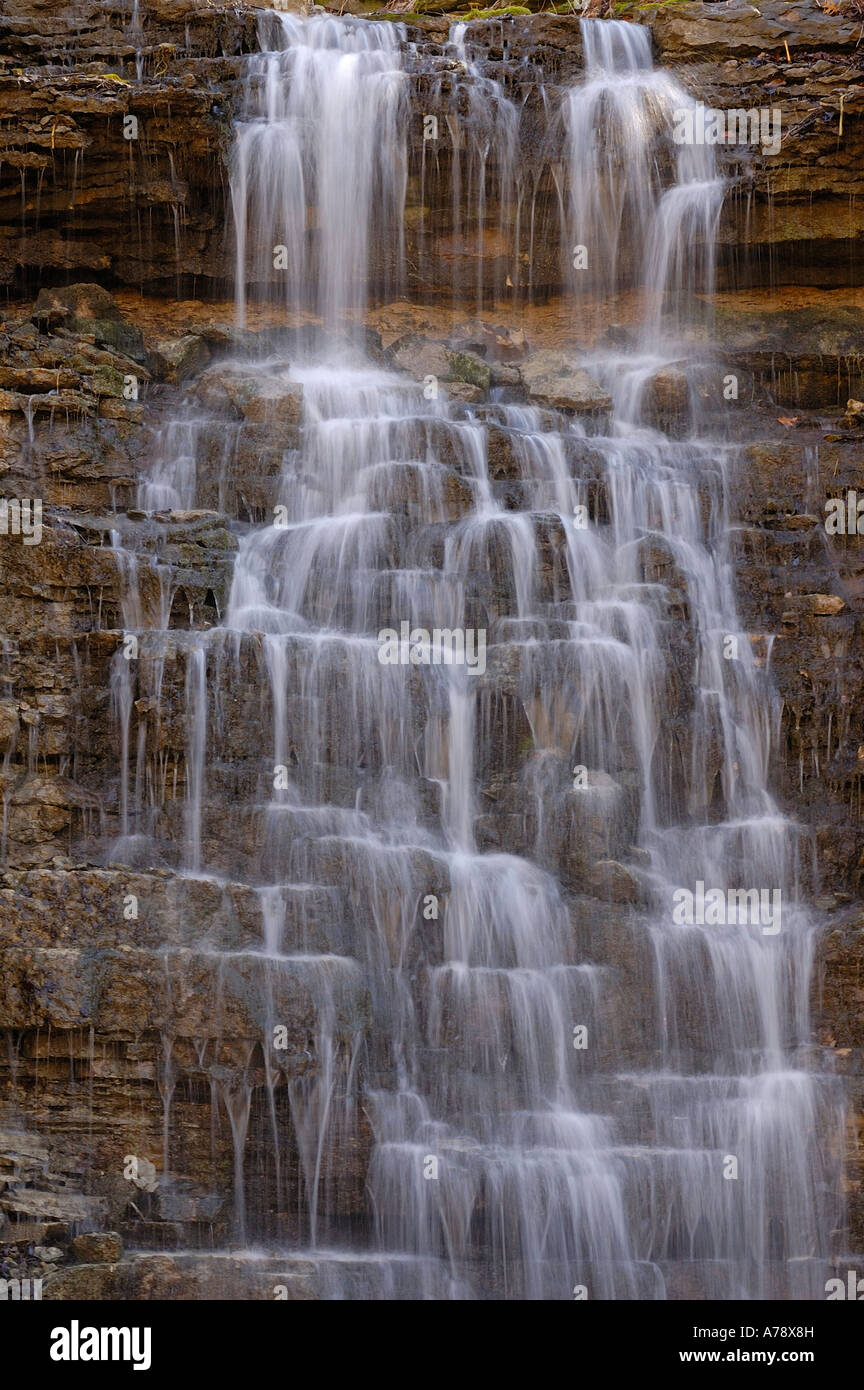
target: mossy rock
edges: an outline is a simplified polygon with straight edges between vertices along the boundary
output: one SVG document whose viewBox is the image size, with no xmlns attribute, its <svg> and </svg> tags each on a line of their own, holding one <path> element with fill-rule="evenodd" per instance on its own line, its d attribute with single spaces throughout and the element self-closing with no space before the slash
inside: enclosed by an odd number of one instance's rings
<svg viewBox="0 0 864 1390">
<path fill-rule="evenodd" d="M 43 332 L 50 332 L 59 326 L 76 336 L 91 337 L 99 344 L 112 348 L 141 363 L 145 363 L 146 355 L 140 330 L 125 320 L 112 295 L 99 284 L 79 283 L 65 287 L 44 288 L 38 293 L 31 321 Z"/>
<path fill-rule="evenodd" d="M 464 13 L 464 19 L 468 21 L 524 16 L 534 13 L 530 8 L 515 5 L 499 8 L 493 7 L 485 9 L 472 9 Z"/>
<path fill-rule="evenodd" d="M 455 13 L 462 13 L 469 8 L 468 0 L 461 4 L 452 0 L 416 0 L 414 11 L 417 16 L 440 15 Z M 394 18 L 400 20 L 406 17 L 402 14 L 394 14 Z"/>
<path fill-rule="evenodd" d="M 144 363 L 146 359 L 142 335 L 139 329 L 125 321 L 113 319 L 94 319 L 72 318 L 66 325 L 71 332 L 83 336 L 92 335 L 99 344 L 112 348 L 136 361 Z"/>
<path fill-rule="evenodd" d="M 450 369 L 449 378 L 479 387 L 485 391 L 489 389 L 491 378 L 491 372 L 489 366 L 473 354 L 465 353 L 448 353 L 447 357 Z"/>
<path fill-rule="evenodd" d="M 88 384 L 90 388 L 96 395 L 122 398 L 124 386 L 124 376 L 119 370 L 107 365 L 99 365 L 90 374 Z"/>
</svg>

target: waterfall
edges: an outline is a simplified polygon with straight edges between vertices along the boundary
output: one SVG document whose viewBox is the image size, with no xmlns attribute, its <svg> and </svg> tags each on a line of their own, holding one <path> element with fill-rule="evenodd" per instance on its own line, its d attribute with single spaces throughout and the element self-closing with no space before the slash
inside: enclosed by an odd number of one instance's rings
<svg viewBox="0 0 864 1390">
<path fill-rule="evenodd" d="M 278 445 L 279 403 L 302 393 L 299 445 L 284 448 L 277 521 L 244 525 L 224 628 L 186 633 L 185 802 L 175 861 L 188 875 L 239 875 L 260 894 L 266 1028 L 278 1021 L 279 972 L 295 971 L 314 1003 L 314 1069 L 285 1081 L 302 1183 L 299 1249 L 318 1264 L 326 1297 L 525 1298 L 745 1298 L 814 1296 L 821 1289 L 838 1215 L 840 1100 L 811 1058 L 806 1002 L 814 940 L 812 847 L 770 794 L 778 698 L 736 612 L 728 495 L 735 450 L 698 425 L 689 439 L 668 439 L 645 418 L 645 382 L 664 364 L 691 372 L 684 331 L 712 289 L 713 242 L 724 190 L 709 147 L 674 150 L 667 136 L 673 110 L 692 103 L 674 77 L 653 67 L 648 29 L 620 21 L 582 20 L 585 77 L 568 90 L 547 92 L 549 159 L 559 180 L 561 257 L 587 246 L 588 271 L 570 270 L 573 305 L 632 285 L 644 295 L 636 349 L 629 355 L 596 351 L 587 363 L 615 401 L 610 419 L 592 426 L 497 394 L 486 408 L 466 407 L 366 358 L 349 339 L 375 282 L 402 286 L 413 56 L 399 24 L 264 14 L 260 53 L 249 58 L 230 171 L 239 323 L 253 294 L 281 300 L 292 327 L 313 316 L 326 332 L 304 349 L 258 361 Z M 482 67 L 460 24 L 449 44 L 471 93 L 457 200 L 482 198 L 491 148 L 499 200 L 532 221 L 518 167 L 519 109 Z M 140 496 L 144 506 L 200 506 L 199 411 L 169 429 Z M 234 1138 L 237 1231 L 245 1242 L 273 1239 L 244 1168 L 251 1093 L 244 1080 L 218 1081 Z M 364 1228 L 339 1218 L 338 1164 L 359 1146 L 361 1111 L 371 1127 Z M 226 791 L 238 692 L 251 690 L 262 717 L 250 770 Z M 295 896 L 313 893 L 333 907 L 325 933 L 294 950 L 284 922 Z M 345 1034 L 339 993 L 358 977 L 369 996 L 369 1036 Z M 503 496 L 488 467 L 492 427 L 512 451 L 517 503 Z M 267 1132 L 283 1169 L 278 1064 L 267 1061 Z M 456 633 L 484 632 L 484 669 L 451 660 Z M 418 660 L 414 629 L 449 633 L 444 660 Z M 770 905 L 759 921 L 718 920 L 719 903 Z M 128 752 L 131 692 L 118 673 L 114 696 Z M 400 661 L 381 662 L 381 632 L 392 630 Z M 121 832 L 129 834 L 130 794 L 123 774 Z M 574 511 L 589 498 L 593 524 L 579 527 Z"/>
<path fill-rule="evenodd" d="M 701 285 L 708 297 L 713 287 L 713 248 L 723 191 L 722 180 L 716 175 L 714 146 L 681 144 L 672 153 L 658 137 L 670 130 L 675 112 L 698 107 L 671 73 L 653 68 L 650 30 L 634 23 L 582 21 L 585 81 L 571 89 L 562 108 L 566 130 L 565 255 L 571 258 L 570 282 L 573 293 L 609 296 L 630 279 L 654 298 L 643 314 L 642 342 L 654 345 L 661 330 L 665 294 L 675 297 L 675 326 L 694 316 L 693 289 Z M 573 251 L 584 246 L 589 264 L 581 268 Z"/>
<path fill-rule="evenodd" d="M 394 274 L 399 275 L 403 254 L 402 211 L 405 195 L 407 118 L 400 43 L 405 32 L 390 24 L 345 24 L 331 17 L 306 20 L 284 14 L 267 16 L 262 28 L 273 49 L 249 62 L 244 114 L 235 141 L 231 183 L 235 228 L 238 321 L 243 322 L 247 281 L 264 286 L 280 279 L 289 308 L 310 300 L 328 326 L 341 327 L 346 315 L 364 308 L 369 254 L 374 243 L 394 248 Z M 317 206 L 316 226 L 309 226 L 309 212 Z M 275 266 L 283 254 L 285 267 Z"/>
</svg>

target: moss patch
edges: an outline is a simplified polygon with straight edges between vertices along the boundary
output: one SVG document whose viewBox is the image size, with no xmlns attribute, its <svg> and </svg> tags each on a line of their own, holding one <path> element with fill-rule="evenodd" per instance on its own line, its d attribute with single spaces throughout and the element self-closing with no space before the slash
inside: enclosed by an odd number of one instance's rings
<svg viewBox="0 0 864 1390">
<path fill-rule="evenodd" d="M 448 353 L 447 356 L 450 367 L 450 378 L 480 387 L 484 390 L 489 390 L 491 378 L 490 368 L 471 354 L 461 353 Z"/>
<path fill-rule="evenodd" d="M 482 19 L 489 19 L 530 15 L 532 11 L 526 7 L 515 5 L 511 5 L 503 8 L 472 9 L 464 13 L 463 18 L 468 21 Z"/>
</svg>

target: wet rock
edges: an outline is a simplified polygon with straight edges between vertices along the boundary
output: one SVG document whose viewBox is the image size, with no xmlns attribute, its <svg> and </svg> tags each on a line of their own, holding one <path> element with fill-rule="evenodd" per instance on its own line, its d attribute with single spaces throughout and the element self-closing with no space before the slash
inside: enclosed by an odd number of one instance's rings
<svg viewBox="0 0 864 1390">
<path fill-rule="evenodd" d="M 0 1170 L 4 1175 L 11 1174 L 20 1179 L 30 1181 L 45 1171 L 49 1160 L 49 1151 L 34 1134 L 23 1131 L 2 1129 L 0 1133 Z"/>
<path fill-rule="evenodd" d="M 492 364 L 512 364 L 521 361 L 525 356 L 527 349 L 525 332 L 521 329 L 514 329 L 506 325 L 494 325 L 480 321 L 473 321 L 453 328 L 450 338 L 451 345 L 458 351 L 467 351 L 482 358 Z"/>
<path fill-rule="evenodd" d="M 520 365 L 521 376 L 528 397 L 533 402 L 577 414 L 590 414 L 608 411 L 611 407 L 611 398 L 588 373 L 563 353 L 552 350 L 544 349 L 530 353 Z"/>
<path fill-rule="evenodd" d="M 669 61 L 688 61 L 707 56 L 720 57 L 756 55 L 783 50 L 786 42 L 794 57 L 807 58 L 813 51 L 824 52 L 850 44 L 856 25 L 854 17 L 837 14 L 814 3 L 791 6 L 783 0 L 766 0 L 756 9 L 744 6 L 723 12 L 713 4 L 691 3 L 659 7 L 652 19 L 652 31 L 659 53 Z"/>
<path fill-rule="evenodd" d="M 502 386 L 514 388 L 520 387 L 522 383 L 521 371 L 515 363 L 491 363 L 490 368 L 490 380 L 492 386 Z"/>
<path fill-rule="evenodd" d="M 115 420 L 135 425 L 139 425 L 145 422 L 144 407 L 135 403 L 113 399 L 105 399 L 100 402 L 99 409 L 100 417 L 111 420 Z"/>
<path fill-rule="evenodd" d="M 214 366 L 203 373 L 196 387 L 196 394 L 205 407 L 243 418 L 254 424 L 297 426 L 302 418 L 303 387 L 286 373 L 271 376 L 233 371 Z"/>
<path fill-rule="evenodd" d="M 405 371 L 421 382 L 431 377 L 444 384 L 448 395 L 466 401 L 480 400 L 488 390 L 492 380 L 492 370 L 480 353 L 467 346 L 456 350 L 450 341 L 428 339 L 419 333 L 409 333 L 393 342 L 387 352 L 388 361 L 399 370 Z"/>
<path fill-rule="evenodd" d="M 27 1188 L 22 1186 L 0 1193 L 0 1211 L 13 1217 L 16 1221 L 24 1219 L 59 1221 L 73 1224 L 92 1220 L 98 1216 L 102 1202 L 73 1191 L 55 1192 Z"/>
<path fill-rule="evenodd" d="M 850 1224 L 853 1233 L 864 1231 L 864 1162 L 861 1145 L 861 1128 L 864 1111 L 864 993 L 861 964 L 864 953 L 864 922 L 860 910 L 854 908 L 830 919 L 830 925 L 819 936 L 816 948 L 816 965 L 811 984 L 811 1003 L 814 1021 L 814 1035 L 821 1044 L 831 1050 L 832 1069 L 843 1077 L 851 1101 L 845 1135 L 845 1165 Z M 859 886 L 862 871 L 859 866 Z"/>
<path fill-rule="evenodd" d="M 409 373 L 417 379 L 421 380 L 427 376 L 443 379 L 447 376 L 449 369 L 446 343 L 439 340 L 431 340 L 416 333 L 409 333 L 398 339 L 390 345 L 387 355 L 395 368 Z"/>
<path fill-rule="evenodd" d="M 637 877 L 622 864 L 614 860 L 600 860 L 593 865 L 588 878 L 592 890 L 601 898 L 617 903 L 638 903 L 644 898 L 644 891 Z"/>
<path fill-rule="evenodd" d="M 316 976 L 301 962 L 276 964 L 253 953 L 223 959 L 183 948 L 165 955 L 123 945 L 118 952 L 102 951 L 98 960 L 87 959 L 76 948 L 5 948 L 7 976 L 0 1026 L 76 1028 L 92 1022 L 103 1034 L 118 1034 L 163 1029 L 173 1035 L 191 1037 L 226 1036 L 232 1038 L 257 1037 L 270 1016 L 286 1023 L 285 1059 L 302 1054 L 314 1036 L 316 1013 Z M 366 994 L 350 964 L 333 959 L 331 984 L 338 1031 L 347 1035 L 366 1026 Z"/>
<path fill-rule="evenodd" d="M 31 394 L 46 391 L 51 391 L 76 387 L 80 380 L 77 373 L 60 369 L 56 370 L 40 367 L 24 367 L 20 368 L 0 367 L 0 389 Z"/>
<path fill-rule="evenodd" d="M 112 296 L 97 284 L 76 284 L 63 289 L 44 289 L 39 292 L 34 309 L 33 319 L 40 327 L 49 330 L 61 327 L 77 336 L 92 336 L 96 343 L 114 348 L 136 361 L 145 362 L 146 355 L 140 330 L 125 320 Z"/>
<path fill-rule="evenodd" d="M 16 701 L 9 699 L 0 700 L 0 752 L 7 751 L 17 735 L 19 724 L 18 706 Z"/>
<path fill-rule="evenodd" d="M 803 602 L 810 611 L 816 616 L 822 617 L 827 616 L 834 616 L 843 611 L 846 606 L 844 599 L 836 595 L 820 594 L 806 595 Z"/>
<path fill-rule="evenodd" d="M 220 1255 L 140 1255 L 113 1263 L 70 1266 L 51 1276 L 43 1286 L 43 1300 L 78 1300 L 87 1301 L 128 1300 L 273 1299 L 278 1286 L 281 1300 L 293 1301 L 320 1298 L 323 1290 L 316 1280 L 315 1262 L 289 1258 L 283 1260 L 256 1258 L 253 1262 Z"/>
<path fill-rule="evenodd" d="M 8 838 L 18 844 L 22 858 L 34 863 L 46 862 L 57 849 L 55 837 L 69 826 L 76 811 L 96 804 L 93 796 L 66 778 L 29 777 L 15 787 L 10 796 L 7 825 Z"/>
<path fill-rule="evenodd" d="M 491 382 L 491 374 L 489 366 L 479 358 L 475 353 L 467 352 L 446 352 L 449 370 L 449 379 L 462 382 L 477 387 L 484 392 L 488 390 Z"/>
<path fill-rule="evenodd" d="M 124 375 L 113 366 L 103 365 L 95 368 L 90 375 L 88 386 L 98 398 L 105 397 L 122 398 L 124 393 Z"/>
<path fill-rule="evenodd" d="M 804 410 L 839 406 L 864 388 L 861 353 L 862 346 L 860 308 L 831 296 L 809 308 L 738 308 L 734 303 L 719 306 L 716 317 L 716 339 L 731 372 L 749 372 L 775 403 Z"/>
<path fill-rule="evenodd" d="M 163 340 L 156 343 L 153 352 L 157 365 L 158 373 L 163 379 L 173 383 L 179 383 L 203 370 L 210 362 L 210 350 L 203 338 L 191 333 L 178 339 Z"/>
<path fill-rule="evenodd" d="M 123 1240 L 116 1232 L 107 1231 L 78 1234 L 71 1242 L 71 1251 L 73 1258 L 84 1264 L 108 1264 L 118 1262 L 123 1256 Z"/>
<path fill-rule="evenodd" d="M 39 1260 L 46 1264 L 55 1264 L 63 1258 L 63 1250 L 58 1247 L 50 1247 L 39 1245 L 34 1247 L 34 1253 Z"/>
<path fill-rule="evenodd" d="M 643 410 L 647 422 L 655 428 L 673 437 L 680 437 L 688 431 L 690 423 L 690 391 L 686 375 L 679 368 L 667 367 L 655 373 L 646 384 L 643 395 Z"/>
<path fill-rule="evenodd" d="M 51 327 L 61 325 L 73 328 L 78 322 L 105 321 L 109 320 L 122 321 L 122 315 L 112 295 L 99 284 L 81 283 L 66 287 L 40 290 L 34 307 L 33 318 L 35 322 Z"/>
<path fill-rule="evenodd" d="M 42 1293 L 43 1300 L 66 1300 L 70 1299 L 86 1301 L 104 1300 L 120 1296 L 116 1266 L 108 1264 L 70 1266 L 52 1275 L 44 1283 Z"/>
<path fill-rule="evenodd" d="M 469 483 L 452 470 L 434 464 L 384 463 L 370 470 L 366 491 L 369 506 L 374 510 L 405 515 L 413 521 L 446 521 L 459 519 L 470 512 L 474 504 L 474 493 Z"/>
<path fill-rule="evenodd" d="M 224 1197 L 217 1193 L 203 1191 L 193 1180 L 163 1179 L 160 1184 L 156 1201 L 156 1206 L 160 1219 L 169 1222 L 213 1222 L 225 1204 Z"/>
<path fill-rule="evenodd" d="M 67 871 L 49 868 L 20 871 L 8 870 L 0 878 L 0 943 L 82 949 L 208 944 L 212 949 L 253 950 L 264 940 L 263 902 L 253 886 L 184 877 L 167 872 L 141 872 L 126 868 L 80 868 Z M 285 892 L 282 939 L 285 950 L 313 949 L 327 952 L 344 946 L 339 919 L 342 911 L 338 891 L 307 887 Z M 139 914 L 133 918 L 124 918 L 124 907 L 131 894 Z"/>
<path fill-rule="evenodd" d="M 515 480 L 520 478 L 520 469 L 514 450 L 512 437 L 506 430 L 491 426 L 487 435 L 487 455 L 489 474 L 493 480 Z"/>
<path fill-rule="evenodd" d="M 448 397 L 455 401 L 460 401 L 466 404 L 477 404 L 485 398 L 485 392 L 483 388 L 473 384 L 454 380 L 444 383 L 444 389 Z"/>
</svg>

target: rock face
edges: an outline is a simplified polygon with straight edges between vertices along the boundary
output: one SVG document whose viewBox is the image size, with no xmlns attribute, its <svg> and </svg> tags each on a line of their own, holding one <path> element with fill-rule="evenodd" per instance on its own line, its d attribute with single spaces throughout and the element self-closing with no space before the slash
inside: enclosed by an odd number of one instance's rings
<svg viewBox="0 0 864 1390">
<path fill-rule="evenodd" d="M 0 1063 L 0 1250 L 46 1283 L 45 1298 L 274 1297 L 327 1297 L 327 1276 L 310 1261 L 243 1263 L 170 1251 L 239 1242 L 237 1146 L 255 1180 L 259 1226 L 274 1240 L 309 1236 L 280 1198 L 308 1180 L 310 1154 L 297 1142 L 273 1156 L 271 1134 L 316 1104 L 324 1068 L 320 999 L 327 998 L 332 1092 L 339 1104 L 369 1029 L 371 1004 L 361 979 L 331 963 L 316 975 L 300 957 L 348 958 L 358 933 L 350 844 L 337 834 L 317 840 L 309 884 L 286 897 L 281 947 L 299 957 L 290 967 L 261 954 L 272 906 L 249 872 L 269 847 L 260 814 L 269 775 L 261 734 L 274 713 L 254 696 L 269 657 L 265 630 L 207 648 L 204 679 L 220 686 L 225 757 L 202 813 L 201 839 L 220 880 L 178 874 L 174 857 L 195 772 L 188 759 L 188 701 L 199 677 L 189 636 L 219 629 L 245 529 L 273 515 L 285 463 L 299 448 L 305 388 L 287 369 L 241 363 L 277 339 L 189 321 L 181 301 L 144 329 L 122 288 L 218 296 L 231 276 L 224 164 L 243 54 L 254 46 L 255 10 L 178 0 L 141 3 L 141 33 L 132 30 L 126 4 L 6 2 L 0 22 L 0 276 L 14 300 L 0 329 L 0 493 L 42 500 L 42 540 L 0 536 L 0 789 L 2 795 Z M 812 5 L 765 2 L 759 8 L 685 4 L 633 12 L 697 98 L 718 107 L 778 104 L 783 112 L 783 154 L 722 152 L 735 187 L 721 221 L 721 285 L 764 284 L 769 253 L 777 283 L 841 287 L 814 306 L 721 302 L 712 332 L 717 356 L 693 388 L 707 411 L 734 374 L 745 440 L 731 476 L 732 555 L 743 622 L 758 660 L 769 660 L 783 701 L 776 778 L 783 805 L 811 831 L 829 926 L 819 946 L 813 1001 L 816 1035 L 851 1096 L 847 1162 L 851 1243 L 864 1242 L 864 1037 L 861 1030 L 864 708 L 859 535 L 826 531 L 827 502 L 864 489 L 864 439 L 848 401 L 862 393 L 857 200 L 864 161 L 858 24 Z M 493 207 L 479 243 L 476 209 L 454 225 L 448 149 L 424 179 L 419 117 L 410 139 L 406 225 L 407 293 L 424 307 L 475 294 L 480 260 L 504 302 L 471 321 L 390 335 L 386 364 L 484 412 L 494 497 L 510 512 L 520 508 L 521 459 L 495 392 L 541 411 L 541 430 L 583 416 L 578 446 L 591 520 L 606 521 L 610 502 L 591 459 L 590 431 L 612 402 L 579 355 L 505 323 L 521 296 L 552 296 L 566 281 L 554 237 L 532 250 L 495 241 L 513 209 Z M 545 861 L 566 886 L 572 929 L 610 969 L 608 1067 L 643 1064 L 654 1039 L 648 950 L 634 923 L 645 898 L 633 784 L 589 768 L 584 797 L 567 792 L 567 816 L 543 830 Z M 496 642 L 482 708 L 497 734 L 483 776 L 477 841 L 486 852 L 524 853 L 540 832 L 512 773 L 548 713 L 520 692 L 512 599 L 493 557 L 476 589 Z M 540 15 L 476 23 L 506 91 L 525 100 L 518 164 L 529 184 L 540 137 L 539 81 L 566 82 L 582 67 L 577 20 Z M 369 494 L 393 527 L 458 522 L 473 510 L 477 485 L 443 430 L 426 441 L 440 463 L 432 489 L 417 463 L 372 480 Z M 676 767 L 688 711 L 687 587 L 673 554 L 647 536 L 638 559 L 643 582 L 662 586 L 674 677 L 658 695 L 667 714 L 664 756 Z M 365 1232 L 369 1121 L 346 1107 L 321 1163 L 329 1210 L 352 1232 Z M 452 115 L 452 56 L 441 58 L 449 20 L 413 12 L 403 18 L 421 59 L 410 80 L 413 113 Z M 187 449 L 196 488 L 172 476 L 148 498 L 139 491 L 182 400 L 201 410 Z M 691 380 L 673 366 L 645 384 L 645 422 L 676 436 L 691 427 Z M 566 548 L 559 517 L 549 510 L 536 523 L 544 595 L 567 592 Z M 131 797 L 167 807 L 155 862 L 126 833 Z M 335 755 L 320 776 L 334 807 L 349 806 L 352 767 Z M 444 865 L 418 847 L 410 882 L 447 894 Z M 535 232 L 558 216 L 551 177 L 534 181 Z M 564 790 L 572 773 L 563 757 L 534 760 L 529 773 Z M 134 681 L 123 656 L 128 635 L 159 628 L 140 644 Z M 335 667 L 330 702 L 344 699 L 344 672 Z M 219 809 L 250 805 L 241 827 Z"/>
<path fill-rule="evenodd" d="M 254 13 L 161 1 L 140 6 L 141 30 L 132 32 L 128 5 L 50 1 L 33 16 L 26 6 L 6 5 L 0 21 L 0 53 L 6 57 L 0 83 L 0 108 L 7 129 L 3 137 L 3 175 L 0 181 L 0 281 L 12 283 L 50 274 L 91 278 L 94 273 L 135 284 L 204 273 L 218 279 L 222 271 L 222 207 L 214 205 L 212 190 L 218 186 L 229 117 L 224 103 L 236 70 L 221 55 L 245 51 L 254 30 Z M 139 54 L 158 78 L 136 83 L 136 58 Z M 23 181 L 26 212 L 23 226 L 16 211 Z M 187 235 L 177 235 L 182 221 Z M 76 215 L 69 220 L 70 200 Z"/>
<path fill-rule="evenodd" d="M 770 0 L 754 9 L 690 3 L 658 8 L 650 19 L 656 49 L 663 63 L 674 65 L 696 100 L 718 110 L 766 108 L 779 112 L 782 134 L 779 153 L 768 154 L 760 141 L 744 152 L 725 149 L 729 173 L 741 194 L 727 210 L 720 236 L 729 248 L 727 263 L 731 268 L 735 242 L 757 247 L 770 245 L 781 283 L 845 284 L 849 269 L 841 264 L 841 245 L 859 234 L 855 220 L 841 229 L 838 219 L 845 217 L 849 192 L 857 188 L 861 166 L 861 104 L 864 97 L 860 59 L 854 56 L 855 16 L 812 4 Z M 744 269 L 744 281 L 760 272 Z"/>
<path fill-rule="evenodd" d="M 16 5 L 0 16 L 0 141 L 0 282 L 24 291 L 71 276 L 139 286 L 225 288 L 233 266 L 224 169 L 243 55 L 255 47 L 256 8 L 163 0 L 142 0 L 134 32 L 126 3 L 53 0 L 34 17 Z M 770 0 L 755 9 L 690 3 L 631 10 L 633 21 L 650 24 L 659 61 L 674 66 L 697 100 L 717 110 L 763 108 L 781 111 L 782 152 L 769 154 L 761 143 L 719 150 L 735 187 L 723 213 L 721 276 L 729 285 L 760 274 L 761 249 L 770 247 L 775 282 L 822 285 L 860 279 L 862 156 L 859 27 L 853 19 L 829 13 L 811 0 Z M 471 29 L 502 89 L 522 107 L 518 169 L 523 170 L 504 207 L 486 200 L 486 232 L 479 236 L 478 210 L 469 206 L 457 227 L 452 217 L 453 153 L 446 138 L 438 139 L 430 166 L 422 119 L 433 114 L 444 128 L 468 97 L 441 51 L 449 29 L 446 15 L 387 16 L 404 24 L 416 54 L 411 77 L 406 259 L 409 288 L 414 295 L 471 294 L 484 276 L 489 287 L 546 295 L 562 287 L 564 267 L 556 247 L 557 193 L 552 169 L 543 171 L 544 85 L 570 81 L 582 67 L 578 18 L 554 13 L 475 22 Z M 494 182 L 498 155 L 494 141 L 485 163 Z M 511 245 L 510 228 L 522 226 L 518 246 Z"/>
</svg>

